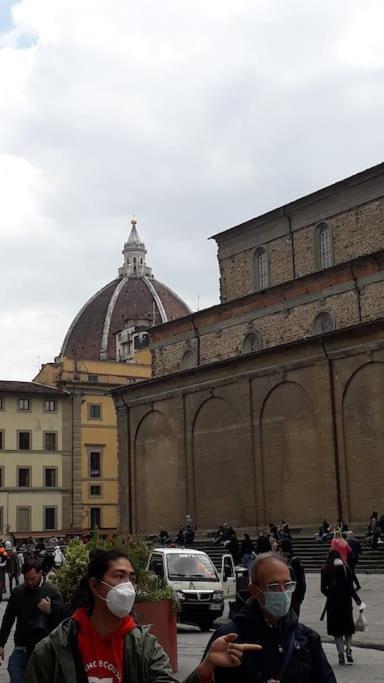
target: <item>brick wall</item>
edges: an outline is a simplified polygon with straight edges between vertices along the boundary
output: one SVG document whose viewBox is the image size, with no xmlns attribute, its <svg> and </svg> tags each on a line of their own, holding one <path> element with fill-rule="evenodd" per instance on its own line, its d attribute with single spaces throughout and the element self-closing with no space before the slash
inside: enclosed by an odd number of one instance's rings
<svg viewBox="0 0 384 683">
<path fill-rule="evenodd" d="M 247 334 L 254 332 L 261 338 L 261 348 L 265 349 L 313 336 L 315 319 L 320 312 L 329 312 L 333 318 L 335 330 L 339 330 L 359 323 L 384 317 L 384 250 L 374 254 L 283 284 L 262 292 L 253 293 L 247 297 L 195 313 L 190 317 L 155 328 L 152 333 L 153 372 L 155 377 L 181 371 L 183 355 L 189 350 L 196 352 L 196 364 L 205 364 L 234 357 L 243 352 L 243 343 Z"/>
<path fill-rule="evenodd" d="M 350 210 L 325 217 L 332 230 L 333 264 L 336 265 L 379 250 L 384 248 L 384 199 L 379 199 Z M 253 267 L 253 258 L 256 248 L 242 250 L 239 246 L 239 251 L 230 256 L 219 258 L 221 303 L 244 296 L 255 290 Z M 288 231 L 284 236 L 270 241 L 266 239 L 264 243 L 268 253 L 269 267 L 269 287 L 294 279 L 292 246 Z M 319 221 L 295 229 L 293 233 L 293 241 L 295 268 L 295 277 L 298 278 L 317 271 L 314 231 Z"/>
</svg>

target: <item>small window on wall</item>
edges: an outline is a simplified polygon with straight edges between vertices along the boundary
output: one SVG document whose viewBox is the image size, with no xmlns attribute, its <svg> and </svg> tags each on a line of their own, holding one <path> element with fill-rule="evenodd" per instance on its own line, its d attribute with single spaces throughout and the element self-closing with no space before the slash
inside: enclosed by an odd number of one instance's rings
<svg viewBox="0 0 384 683">
<path fill-rule="evenodd" d="M 267 251 L 265 247 L 260 247 L 254 252 L 253 259 L 253 267 L 254 289 L 257 290 L 262 290 L 266 289 L 269 285 L 269 274 L 268 255 Z"/>
<path fill-rule="evenodd" d="M 2 396 L 0 396 L 0 410 L 4 410 L 4 400 Z"/>
<path fill-rule="evenodd" d="M 19 469 L 18 467 L 18 486 L 21 488 L 26 488 L 31 487 L 31 468 L 29 467 L 24 468 L 20 467 Z"/>
<path fill-rule="evenodd" d="M 96 497 L 100 497 L 101 495 L 101 486 L 99 485 L 90 485 L 90 496 Z"/>
<path fill-rule="evenodd" d="M 90 510 L 90 528 L 93 529 L 97 528 L 101 528 L 101 508 L 99 507 L 91 507 Z"/>
<path fill-rule="evenodd" d="M 0 430 L 0 450 L 3 450 L 5 446 L 4 430 Z"/>
<path fill-rule="evenodd" d="M 57 449 L 57 436 L 56 432 L 44 432 L 44 450 L 49 452 L 56 451 Z"/>
<path fill-rule="evenodd" d="M 88 404 L 88 418 L 91 419 L 101 419 L 102 415 L 102 408 L 101 404 Z"/>
<path fill-rule="evenodd" d="M 98 383 L 99 379 L 97 374 L 89 374 L 88 377 L 88 381 L 92 383 Z"/>
<path fill-rule="evenodd" d="M 50 488 L 55 488 L 57 485 L 57 472 L 56 468 L 45 468 L 44 471 L 44 481 L 45 487 Z"/>
<path fill-rule="evenodd" d="M 44 403 L 44 408 L 45 412 L 56 412 L 56 401 L 54 400 L 45 400 Z"/>
<path fill-rule="evenodd" d="M 16 528 L 18 532 L 29 532 L 31 528 L 31 507 L 16 507 Z"/>
<path fill-rule="evenodd" d="M 245 336 L 243 341 L 242 348 L 242 353 L 250 353 L 258 351 L 261 349 L 261 340 L 259 335 L 255 333 L 250 333 Z"/>
<path fill-rule="evenodd" d="M 0 488 L 3 488 L 4 486 L 4 467 L 1 466 L 0 469 Z"/>
<path fill-rule="evenodd" d="M 57 508 L 55 507 L 45 507 L 44 510 L 44 530 L 56 530 L 57 528 Z"/>
<path fill-rule="evenodd" d="M 101 478 L 101 455 L 100 451 L 92 451 L 92 449 L 89 453 L 89 474 L 90 478 Z"/>
<path fill-rule="evenodd" d="M 315 227 L 315 244 L 317 268 L 324 269 L 333 265 L 333 256 L 332 233 L 330 225 L 326 222 L 322 221 Z"/>
<path fill-rule="evenodd" d="M 19 432 L 18 433 L 18 449 L 21 450 L 31 450 L 31 432 L 27 431 L 21 431 Z"/>
<path fill-rule="evenodd" d="M 30 411 L 30 406 L 31 404 L 29 399 L 19 399 L 18 402 L 18 410 L 21 411 Z"/>
<path fill-rule="evenodd" d="M 319 313 L 316 318 L 314 322 L 313 329 L 313 334 L 318 335 L 329 333 L 335 329 L 335 325 L 334 320 L 331 314 L 326 311 L 322 311 L 324 312 Z"/>
</svg>

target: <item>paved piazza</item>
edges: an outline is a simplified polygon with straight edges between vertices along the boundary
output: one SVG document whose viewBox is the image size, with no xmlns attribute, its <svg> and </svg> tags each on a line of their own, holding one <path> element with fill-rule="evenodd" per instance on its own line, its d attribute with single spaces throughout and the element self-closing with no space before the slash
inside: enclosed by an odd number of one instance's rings
<svg viewBox="0 0 384 683">
<path fill-rule="evenodd" d="M 338 666 L 335 645 L 325 642 L 325 649 L 331 663 L 335 668 L 337 681 L 352 683 L 370 683 L 374 681 L 384 681 L 384 575 L 359 575 L 362 588 L 360 594 L 362 599 L 367 605 L 368 632 L 361 634 L 356 634 L 355 639 L 354 653 L 355 663 L 352 667 L 348 666 L 342 668 Z M 209 638 L 209 634 L 204 634 L 194 627 L 180 626 L 178 635 L 179 649 L 179 669 L 178 677 L 181 681 L 198 663 Z M 319 590 L 320 578 L 318 574 L 307 575 L 308 587 L 307 595 L 302 612 L 302 622 L 314 628 L 321 633 L 322 637 L 327 641 L 325 622 L 321 623 L 319 619 L 324 603 L 324 599 Z M 5 662 L 0 668 L 0 683 L 4 683 L 9 681 Z M 12 639 L 6 645 L 6 656 L 12 651 Z M 0 605 L 0 617 L 2 618 L 6 604 L 5 600 Z M 357 643 L 363 647 L 357 647 Z"/>
</svg>

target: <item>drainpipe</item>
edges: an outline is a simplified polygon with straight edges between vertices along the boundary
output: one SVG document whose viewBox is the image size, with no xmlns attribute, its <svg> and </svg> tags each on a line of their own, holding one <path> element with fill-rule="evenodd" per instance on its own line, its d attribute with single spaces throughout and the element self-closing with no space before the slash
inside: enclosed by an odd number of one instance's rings
<svg viewBox="0 0 384 683">
<path fill-rule="evenodd" d="M 194 314 L 191 314 L 191 319 L 195 334 L 195 337 L 197 341 L 197 366 L 200 366 L 201 353 L 200 348 L 200 336 L 199 331 L 195 324 L 195 318 Z"/>
<path fill-rule="evenodd" d="M 288 223 L 289 238 L 290 240 L 291 245 L 292 261 L 292 267 L 293 279 L 296 279 L 296 258 L 295 253 L 294 240 L 292 226 L 292 221 L 291 216 L 286 213 L 286 210 L 284 206 L 282 209 L 282 215 L 287 219 Z"/>
<path fill-rule="evenodd" d="M 332 361 L 325 347 L 323 338 L 320 338 L 321 345 L 328 364 L 328 368 L 331 404 L 332 424 L 332 436 L 334 455 L 337 501 L 338 518 L 342 520 L 342 504 L 341 497 L 340 474 L 339 453 L 337 433 L 336 412 L 335 401 L 334 378 Z"/>
<path fill-rule="evenodd" d="M 350 264 L 350 270 L 354 283 L 354 288 L 356 292 L 358 305 L 358 312 L 359 322 L 362 322 L 361 305 L 361 292 L 355 272 L 353 268 L 352 264 Z"/>
</svg>

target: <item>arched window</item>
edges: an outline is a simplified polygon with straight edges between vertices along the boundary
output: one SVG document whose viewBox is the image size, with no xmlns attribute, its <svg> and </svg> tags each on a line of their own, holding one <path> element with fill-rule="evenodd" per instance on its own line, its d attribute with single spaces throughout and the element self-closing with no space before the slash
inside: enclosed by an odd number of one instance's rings
<svg viewBox="0 0 384 683">
<path fill-rule="evenodd" d="M 268 256 L 267 251 L 265 247 L 259 247 L 255 252 L 253 258 L 254 285 L 256 290 L 261 290 L 266 289 L 269 285 L 269 279 Z"/>
<path fill-rule="evenodd" d="M 331 228 L 327 222 L 323 221 L 316 226 L 315 240 L 316 246 L 316 252 L 317 268 L 322 269 L 327 268 L 333 265 L 333 259 L 332 236 Z"/>
<path fill-rule="evenodd" d="M 197 363 L 197 356 L 196 352 L 190 349 L 188 349 L 184 354 L 181 361 L 181 369 L 183 370 L 190 369 L 196 367 Z"/>
<path fill-rule="evenodd" d="M 244 339 L 242 345 L 242 353 L 249 353 L 259 351 L 261 348 L 261 337 L 257 334 L 252 332 L 247 334 Z"/>
<path fill-rule="evenodd" d="M 334 330 L 335 329 L 335 325 L 333 317 L 328 311 L 321 311 L 315 319 L 313 327 L 313 333 L 316 335 L 325 334 Z"/>
</svg>

